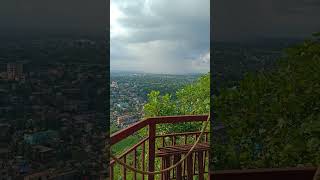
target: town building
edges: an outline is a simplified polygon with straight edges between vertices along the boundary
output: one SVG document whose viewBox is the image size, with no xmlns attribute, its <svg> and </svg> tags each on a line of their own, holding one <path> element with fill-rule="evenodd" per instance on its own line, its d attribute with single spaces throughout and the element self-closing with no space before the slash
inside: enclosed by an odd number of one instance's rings
<svg viewBox="0 0 320 180">
<path fill-rule="evenodd" d="M 20 80 L 24 78 L 23 69 L 23 64 L 19 63 L 8 63 L 7 66 L 7 79 L 10 80 Z"/>
</svg>

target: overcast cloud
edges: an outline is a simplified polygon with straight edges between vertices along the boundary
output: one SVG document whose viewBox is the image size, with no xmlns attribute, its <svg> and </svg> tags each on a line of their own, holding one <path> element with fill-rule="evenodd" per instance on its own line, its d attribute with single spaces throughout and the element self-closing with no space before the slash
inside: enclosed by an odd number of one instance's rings
<svg viewBox="0 0 320 180">
<path fill-rule="evenodd" d="M 320 30 L 320 23 L 319 19 L 320 15 L 320 0 L 243 0 L 239 1 L 233 0 L 212 0 L 213 6 L 212 12 L 213 14 L 213 34 L 212 39 L 219 41 L 238 41 L 255 40 L 261 38 L 304 38 L 311 35 L 312 33 Z"/>
<path fill-rule="evenodd" d="M 210 45 L 210 0 L 120 0 L 111 0 L 110 18 L 111 30 L 111 40 L 110 44 L 111 58 L 111 70 L 141 71 L 151 73 L 166 73 L 173 74 L 200 73 L 209 72 L 210 55 L 209 51 Z"/>
<path fill-rule="evenodd" d="M 9 36 L 14 37 L 18 35 L 25 37 L 36 35 L 55 35 L 60 34 L 71 35 L 81 35 L 105 37 L 105 34 L 108 12 L 107 2 L 103 0 L 97 0 L 93 1 L 87 0 L 0 0 L 0 37 L 5 37 Z"/>
</svg>

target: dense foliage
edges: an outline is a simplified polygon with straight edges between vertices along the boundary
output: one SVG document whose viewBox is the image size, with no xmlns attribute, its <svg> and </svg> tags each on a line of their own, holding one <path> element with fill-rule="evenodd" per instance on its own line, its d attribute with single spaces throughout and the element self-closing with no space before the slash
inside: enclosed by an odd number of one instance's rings
<svg viewBox="0 0 320 180">
<path fill-rule="evenodd" d="M 215 169 L 247 168 L 268 167 L 282 167 L 304 165 L 315 165 L 320 164 L 320 64 L 320 41 L 316 38 L 312 40 L 308 40 L 294 47 L 285 50 L 285 54 L 279 61 L 278 67 L 272 71 L 261 73 L 255 75 L 249 74 L 242 80 L 237 88 L 227 89 L 223 90 L 219 96 L 214 99 L 214 111 L 216 114 L 215 120 L 222 122 L 225 127 L 225 133 L 219 136 L 226 136 L 226 138 L 215 137 L 213 154 L 211 160 Z"/>
<path fill-rule="evenodd" d="M 208 114 L 210 110 L 210 74 L 208 73 L 199 78 L 198 80 L 178 90 L 175 95 L 169 94 L 161 95 L 159 91 L 152 91 L 148 96 L 148 103 L 144 107 L 145 116 L 148 117 L 160 116 L 179 115 L 191 115 Z M 170 125 L 166 125 L 160 126 L 160 131 L 164 133 L 173 132 L 180 132 L 191 131 L 197 127 L 197 129 L 199 128 L 198 123 L 185 123 L 187 124 Z"/>
</svg>

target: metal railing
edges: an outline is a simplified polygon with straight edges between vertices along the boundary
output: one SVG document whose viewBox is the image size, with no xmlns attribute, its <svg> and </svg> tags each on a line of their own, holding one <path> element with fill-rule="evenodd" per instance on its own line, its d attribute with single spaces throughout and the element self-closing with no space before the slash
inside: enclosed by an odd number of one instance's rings
<svg viewBox="0 0 320 180">
<path fill-rule="evenodd" d="M 169 124 L 195 122 L 202 122 L 207 120 L 208 116 L 206 115 L 195 115 L 190 116 L 170 116 L 149 118 L 138 122 L 133 124 L 128 127 L 117 132 L 111 135 L 110 143 L 111 147 L 116 144 L 128 137 L 133 135 L 143 128 L 148 128 L 148 135 L 132 146 L 119 155 L 117 157 L 128 164 L 135 168 L 138 168 L 142 170 L 147 170 L 151 172 L 156 169 L 155 164 L 156 160 L 159 163 L 160 159 L 156 157 L 156 149 L 162 147 L 170 146 L 178 144 L 185 144 L 192 143 L 199 136 L 200 132 L 189 132 L 166 134 L 157 134 L 156 127 L 157 124 Z M 124 167 L 118 165 L 118 169 L 120 168 L 122 169 L 115 174 L 115 166 L 118 164 L 113 160 L 111 160 L 109 165 L 110 175 L 109 175 L 111 180 L 116 179 L 127 179 L 129 171 Z M 145 175 L 139 174 L 135 172 L 130 172 L 130 179 L 143 179 L 154 180 L 156 175 Z M 203 163 L 206 169 L 205 173 L 207 173 L 209 168 L 207 163 L 209 154 L 208 152 L 204 152 L 203 162 L 196 162 L 199 163 Z M 205 132 L 202 141 L 207 143 L 209 140 L 209 132 Z M 184 176 L 187 163 L 185 161 L 182 165 Z M 173 177 L 175 177 L 176 172 L 173 169 L 169 174 Z M 193 168 L 194 175 L 197 175 L 197 170 L 195 165 Z M 194 163 L 196 163 L 194 158 Z"/>
<path fill-rule="evenodd" d="M 314 180 L 315 175 L 317 168 L 313 167 L 295 167 L 293 168 L 273 168 L 259 169 L 237 170 L 225 170 L 210 172 L 210 179 L 225 180 L 279 180 Z"/>
<path fill-rule="evenodd" d="M 156 149 L 162 147 L 176 145 L 177 143 L 177 139 L 179 139 L 179 143 L 186 144 L 191 143 L 196 139 L 200 132 L 189 132 L 166 134 L 157 134 L 156 127 L 157 124 L 177 123 L 194 122 L 201 122 L 206 121 L 208 115 L 199 115 L 197 116 L 173 116 L 149 118 L 133 124 L 128 127 L 117 132 L 111 135 L 110 142 L 111 147 L 130 136 L 145 128 L 147 128 L 148 135 L 139 140 L 139 141 L 119 155 L 117 157 L 133 167 L 143 170 L 154 171 L 155 169 L 155 161 L 160 161 L 156 156 Z M 274 168 L 260 169 L 238 170 L 225 170 L 210 172 L 207 179 L 232 180 L 257 180 L 255 179 L 264 180 L 280 180 L 284 179 L 293 180 L 298 180 L 302 179 L 307 180 L 312 180 L 317 169 L 314 167 L 300 167 L 296 168 Z M 115 161 L 111 160 L 109 164 L 109 169 L 110 173 L 109 176 L 111 180 L 118 179 L 126 180 L 127 179 L 142 180 L 146 179 L 151 180 L 157 179 L 162 179 L 162 176 L 158 178 L 153 175 L 142 175 L 131 171 L 130 178 L 128 178 L 129 170 L 119 165 L 117 166 L 121 169 L 119 174 L 114 173 L 114 167 L 118 165 Z M 203 142 L 209 143 L 209 132 L 206 132 Z M 205 151 L 204 162 L 208 162 L 209 154 Z M 203 163 L 206 167 L 205 174 L 209 172 L 208 163 Z M 175 173 L 174 170 L 170 172 L 171 178 L 175 178 Z M 186 162 L 182 164 L 184 168 L 183 172 L 185 176 Z M 194 165 L 194 175 L 197 175 L 196 169 Z"/>
</svg>

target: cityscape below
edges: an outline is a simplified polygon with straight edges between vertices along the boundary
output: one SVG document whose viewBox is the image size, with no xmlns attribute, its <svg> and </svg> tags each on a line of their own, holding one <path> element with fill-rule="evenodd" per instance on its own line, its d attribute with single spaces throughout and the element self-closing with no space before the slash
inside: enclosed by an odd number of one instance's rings
<svg viewBox="0 0 320 180">
<path fill-rule="evenodd" d="M 0 46 L 0 155 L 0 179 L 84 179 L 89 177 L 96 179 L 106 177 L 107 161 L 104 155 L 105 140 L 108 134 L 106 130 L 108 127 L 105 109 L 107 101 L 106 95 L 106 69 L 105 62 L 99 60 L 105 58 L 105 54 L 97 52 L 105 48 L 104 43 L 96 40 L 80 39 L 68 39 L 60 38 L 56 39 L 16 41 L 3 42 Z"/>
<path fill-rule="evenodd" d="M 0 45 L 0 132 L 0 162 L 1 176 L 8 179 L 13 178 L 49 177 L 58 179 L 64 177 L 80 178 L 87 177 L 105 177 L 107 173 L 107 160 L 105 156 L 105 139 L 108 134 L 107 130 L 110 124 L 110 132 L 112 133 L 144 118 L 144 106 L 148 101 L 148 94 L 152 91 L 158 91 L 162 94 L 169 94 L 174 95 L 176 91 L 197 80 L 202 74 L 169 75 L 165 74 L 155 74 L 136 72 L 111 71 L 109 87 L 106 87 L 107 68 L 102 60 L 105 56 L 101 50 L 106 47 L 104 43 L 94 39 L 62 39 L 33 40 L 27 42 L 10 42 Z M 246 72 L 264 71 L 273 67 L 277 58 L 281 56 L 281 50 L 291 43 L 272 41 L 259 46 L 246 46 L 229 43 L 216 43 L 213 49 L 213 64 L 217 70 L 213 73 L 215 85 L 214 90 L 218 93 L 221 88 L 231 88 L 237 85 L 237 81 L 241 79 Z M 109 99 L 105 95 L 108 89 L 110 87 L 110 116 L 105 112 Z"/>
</svg>

